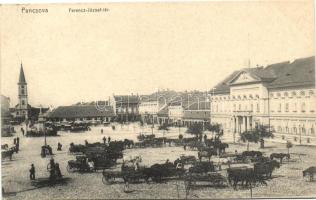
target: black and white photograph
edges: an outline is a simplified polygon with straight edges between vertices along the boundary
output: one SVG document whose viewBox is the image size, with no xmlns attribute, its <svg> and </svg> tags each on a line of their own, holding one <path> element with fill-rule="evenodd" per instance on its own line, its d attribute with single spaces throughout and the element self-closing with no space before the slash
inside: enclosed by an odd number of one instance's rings
<svg viewBox="0 0 316 200">
<path fill-rule="evenodd" d="M 315 4 L 313 0 L 269 1 L 264 0 L 242 1 L 213 1 L 137 2 L 0 4 L 1 131 L 1 198 L 8 200 L 77 199 L 227 199 L 316 198 L 316 132 L 315 41 Z"/>
</svg>

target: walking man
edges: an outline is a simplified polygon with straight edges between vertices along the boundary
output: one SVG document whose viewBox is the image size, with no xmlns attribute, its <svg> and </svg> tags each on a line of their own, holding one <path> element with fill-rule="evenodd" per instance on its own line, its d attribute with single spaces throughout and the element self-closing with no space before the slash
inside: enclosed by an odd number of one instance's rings
<svg viewBox="0 0 316 200">
<path fill-rule="evenodd" d="M 106 137 L 104 135 L 103 140 L 104 144 L 106 144 Z"/>
<path fill-rule="evenodd" d="M 30 174 L 30 180 L 35 180 L 35 169 L 34 164 L 31 164 L 31 169 L 29 170 Z"/>
</svg>

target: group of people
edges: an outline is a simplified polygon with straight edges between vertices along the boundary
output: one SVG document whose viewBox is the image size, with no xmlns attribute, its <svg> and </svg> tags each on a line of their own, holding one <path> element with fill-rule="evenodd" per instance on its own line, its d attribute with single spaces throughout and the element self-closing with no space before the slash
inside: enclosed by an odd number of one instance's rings
<svg viewBox="0 0 316 200">
<path fill-rule="evenodd" d="M 103 140 L 104 144 L 106 144 L 106 137 L 104 136 L 102 140 Z M 111 137 L 109 135 L 108 139 L 108 143 L 112 142 L 111 141 Z"/>
<path fill-rule="evenodd" d="M 57 178 L 61 178 L 62 176 L 61 171 L 59 165 L 59 163 L 55 163 L 54 159 L 52 158 L 51 158 L 49 166 L 49 170 L 50 174 L 49 179 L 50 181 L 54 181 Z"/>
</svg>

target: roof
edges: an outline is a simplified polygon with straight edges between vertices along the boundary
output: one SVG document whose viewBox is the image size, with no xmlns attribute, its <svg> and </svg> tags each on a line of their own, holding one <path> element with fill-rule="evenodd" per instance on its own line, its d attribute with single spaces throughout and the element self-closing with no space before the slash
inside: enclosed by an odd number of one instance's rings
<svg viewBox="0 0 316 200">
<path fill-rule="evenodd" d="M 198 119 L 209 120 L 210 118 L 210 113 L 211 113 L 210 111 L 200 110 L 188 111 L 190 110 L 185 110 L 183 114 L 183 119 Z"/>
<path fill-rule="evenodd" d="M 277 78 L 270 83 L 269 82 L 268 88 L 292 87 L 307 86 L 315 86 L 315 58 L 314 56 L 312 57 L 304 58 L 295 60 L 294 62 L 281 65 L 273 65 L 266 67 L 268 68 L 272 68 L 277 77 Z"/>
<path fill-rule="evenodd" d="M 222 81 L 215 86 L 214 94 L 224 94 L 230 92 L 230 83 L 242 72 L 246 72 L 253 76 L 261 82 L 266 82 L 268 88 L 282 88 L 286 87 L 309 86 L 315 86 L 315 56 L 310 57 L 298 59 L 291 63 L 288 61 L 269 65 L 266 67 L 249 68 L 235 71 L 228 76 Z"/>
<path fill-rule="evenodd" d="M 17 83 L 25 83 L 26 85 L 26 81 L 23 68 L 22 63 L 21 64 L 21 65 L 19 77 L 19 82 Z"/>
<path fill-rule="evenodd" d="M 118 96 L 114 96 L 115 101 L 121 103 L 121 102 L 124 103 L 134 103 L 138 104 L 140 100 L 139 96 L 137 95 L 116 95 Z"/>
<path fill-rule="evenodd" d="M 199 102 L 195 102 L 190 105 L 190 106 L 185 109 L 186 110 L 210 110 L 210 102 L 204 101 L 200 101 L 202 102 L 197 103 Z"/>
<path fill-rule="evenodd" d="M 101 108 L 103 109 L 97 109 L 96 105 L 75 105 L 71 106 L 61 106 L 52 111 L 48 116 L 50 118 L 74 118 L 93 117 L 110 117 L 114 116 L 113 108 L 110 106 L 106 106 Z"/>
</svg>

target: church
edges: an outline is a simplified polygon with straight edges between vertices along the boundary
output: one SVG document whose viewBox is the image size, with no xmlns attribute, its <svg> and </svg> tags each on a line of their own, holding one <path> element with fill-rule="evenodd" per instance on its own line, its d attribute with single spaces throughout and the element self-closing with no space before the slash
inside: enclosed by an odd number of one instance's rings
<svg viewBox="0 0 316 200">
<path fill-rule="evenodd" d="M 15 120 L 21 122 L 26 120 L 27 119 L 33 121 L 37 121 L 40 113 L 45 113 L 50 109 L 48 108 L 39 108 L 33 107 L 27 102 L 29 102 L 28 95 L 27 84 L 23 68 L 22 63 L 21 64 L 21 65 L 18 84 L 18 104 L 13 108 L 9 110 L 11 110 L 11 114 Z"/>
</svg>

